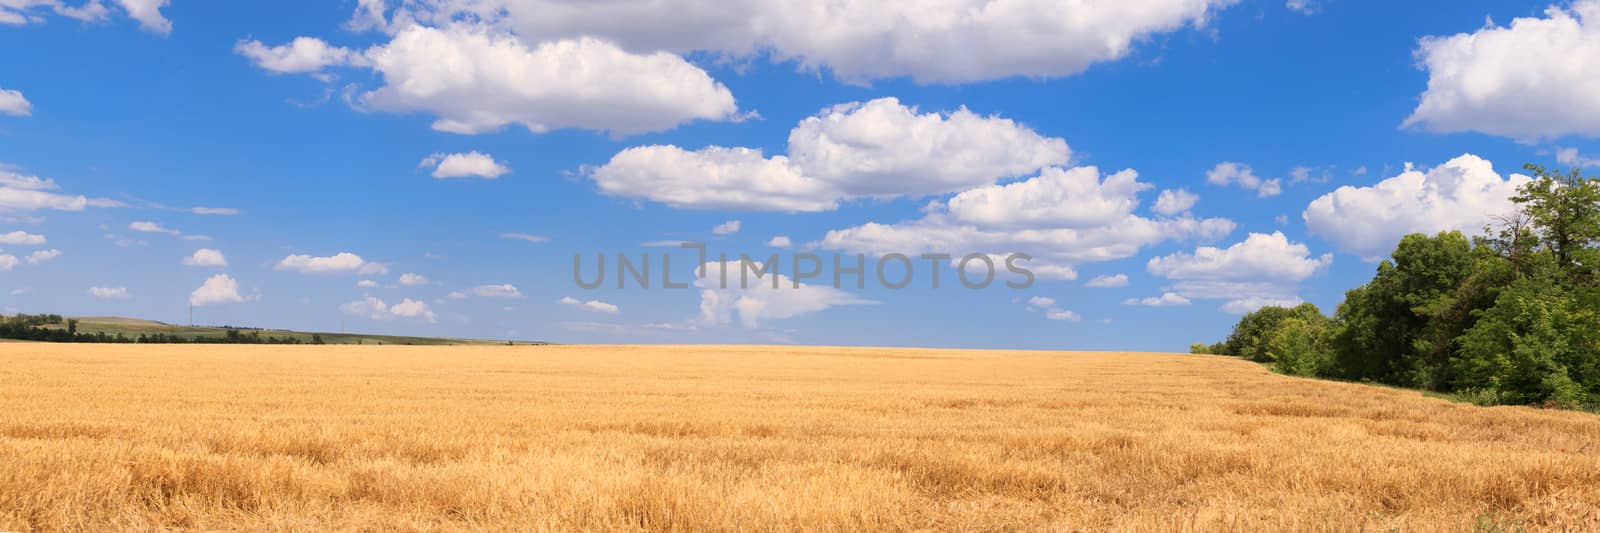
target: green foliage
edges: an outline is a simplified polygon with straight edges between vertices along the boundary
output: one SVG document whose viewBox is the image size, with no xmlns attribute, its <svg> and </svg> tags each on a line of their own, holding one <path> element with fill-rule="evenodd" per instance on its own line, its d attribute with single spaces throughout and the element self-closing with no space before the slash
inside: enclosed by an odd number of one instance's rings
<svg viewBox="0 0 1600 533">
<path fill-rule="evenodd" d="M 1286 374 L 1311 377 L 1326 375 L 1331 370 L 1334 359 L 1330 345 L 1332 322 L 1319 314 L 1317 318 L 1310 319 L 1294 317 L 1284 320 L 1269 334 L 1263 347 L 1267 357 L 1272 361 L 1275 369 Z"/>
<path fill-rule="evenodd" d="M 1596 179 L 1583 177 L 1577 168 L 1565 175 L 1549 171 L 1540 165 L 1529 164 L 1524 167 L 1535 174 L 1535 180 L 1523 186 L 1513 200 L 1523 206 L 1533 223 L 1535 230 L 1546 245 L 1562 276 L 1568 280 L 1581 283 L 1595 280 L 1595 271 L 1600 265 L 1594 244 L 1600 240 L 1600 183 Z"/>
<path fill-rule="evenodd" d="M 1585 306 L 1573 292 L 1533 280 L 1521 280 L 1503 292 L 1495 303 L 1461 339 L 1462 353 L 1453 360 L 1462 388 L 1478 388 L 1491 392 L 1508 403 L 1549 403 L 1572 407 L 1595 401 L 1600 395 L 1600 318 L 1593 306 Z"/>
<path fill-rule="evenodd" d="M 1404 386 L 1432 384 L 1447 358 L 1448 340 L 1430 336 L 1432 318 L 1448 313 L 1453 306 L 1455 292 L 1472 271 L 1474 260 L 1470 242 L 1462 233 L 1451 231 L 1433 237 L 1417 234 L 1405 235 L 1392 255 L 1393 261 L 1380 262 L 1375 278 L 1365 286 L 1348 292 L 1336 315 L 1344 326 L 1334 341 L 1339 375 L 1347 379 L 1375 381 Z"/>
<path fill-rule="evenodd" d="M 1304 303 L 1294 308 L 1287 308 L 1275 306 L 1265 307 L 1243 316 L 1229 337 L 1223 344 L 1223 354 L 1238 356 L 1261 362 L 1270 362 L 1274 361 L 1265 348 L 1265 343 L 1276 330 L 1282 322 L 1292 319 L 1299 319 L 1307 322 L 1318 323 L 1325 322 L 1326 318 L 1314 304 Z"/>
<path fill-rule="evenodd" d="M 1514 199 L 1520 211 L 1501 216 L 1472 242 L 1459 232 L 1406 235 L 1368 283 L 1349 291 L 1331 321 L 1310 309 L 1265 308 L 1242 317 L 1220 351 L 1270 364 L 1281 372 L 1424 388 L 1483 404 L 1533 404 L 1594 408 L 1600 405 L 1600 180 L 1584 177 L 1576 170 L 1563 175 L 1529 164 L 1536 179 L 1520 188 Z"/>
<path fill-rule="evenodd" d="M 1207 345 L 1203 343 L 1194 343 L 1190 345 L 1190 354 L 1219 355 L 1226 355 L 1226 344 L 1220 342 Z"/>
</svg>

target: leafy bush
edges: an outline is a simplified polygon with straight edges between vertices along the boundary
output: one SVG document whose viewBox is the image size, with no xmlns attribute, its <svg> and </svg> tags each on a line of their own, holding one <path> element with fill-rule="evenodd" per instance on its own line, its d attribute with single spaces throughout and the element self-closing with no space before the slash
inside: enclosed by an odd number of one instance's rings
<svg viewBox="0 0 1600 533">
<path fill-rule="evenodd" d="M 1590 408 L 1600 404 L 1600 179 L 1582 177 L 1577 170 L 1560 175 L 1529 164 L 1536 179 L 1522 186 L 1514 198 L 1520 210 L 1498 218 L 1482 235 L 1469 241 L 1461 232 L 1406 235 L 1368 283 L 1349 291 L 1331 320 L 1307 304 L 1295 308 L 1267 307 L 1242 317 L 1219 350 L 1198 344 L 1191 351 L 1210 350 L 1266 363 L 1285 373 L 1418 387 L 1483 404 L 1533 404 Z"/>
</svg>

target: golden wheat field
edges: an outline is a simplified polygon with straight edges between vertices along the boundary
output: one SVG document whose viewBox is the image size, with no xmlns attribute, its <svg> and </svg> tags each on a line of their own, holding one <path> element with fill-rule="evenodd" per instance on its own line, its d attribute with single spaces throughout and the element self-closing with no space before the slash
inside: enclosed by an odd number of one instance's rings
<svg viewBox="0 0 1600 533">
<path fill-rule="evenodd" d="M 848 348 L 691 346 L 397 347 L 67 345 L 12 343 L 0 347 L 0 530 L 656 530 L 689 531 L 814 530 L 1595 530 L 1600 527 L 1600 417 L 1574 412 L 1465 406 L 1400 390 L 1282 377 L 1251 363 L 1212 356 Z"/>
</svg>

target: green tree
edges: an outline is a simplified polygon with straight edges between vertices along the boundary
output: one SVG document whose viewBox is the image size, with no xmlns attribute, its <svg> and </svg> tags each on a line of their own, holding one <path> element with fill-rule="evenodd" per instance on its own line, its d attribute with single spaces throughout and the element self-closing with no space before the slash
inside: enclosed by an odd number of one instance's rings
<svg viewBox="0 0 1600 533">
<path fill-rule="evenodd" d="M 1594 280 L 1595 269 L 1600 267 L 1594 246 L 1600 239 L 1600 181 L 1582 176 L 1579 169 L 1574 168 L 1567 175 L 1553 172 L 1540 165 L 1528 164 L 1524 168 L 1534 174 L 1535 180 L 1522 186 L 1513 200 L 1523 206 L 1532 221 L 1536 232 L 1547 247 L 1563 277 L 1573 281 L 1586 282 Z"/>
<path fill-rule="evenodd" d="M 1326 375 L 1333 364 L 1333 355 L 1329 345 L 1331 323 L 1325 318 L 1312 318 L 1292 317 L 1282 321 L 1267 337 L 1263 349 L 1268 359 L 1272 360 L 1275 369 L 1286 374 L 1311 377 Z"/>
<path fill-rule="evenodd" d="M 1595 402 L 1600 391 L 1600 317 L 1595 306 L 1580 294 L 1534 280 L 1521 280 L 1503 292 L 1475 325 L 1461 337 L 1461 353 L 1452 361 L 1460 377 L 1459 389 L 1486 389 L 1506 403 L 1532 403 L 1547 402 L 1568 406 Z"/>
<path fill-rule="evenodd" d="M 1273 306 L 1265 307 L 1244 315 L 1236 325 L 1232 333 L 1222 346 L 1226 355 L 1233 355 L 1261 362 L 1272 362 L 1273 360 L 1265 349 L 1265 343 L 1283 321 L 1296 318 L 1309 322 L 1320 323 L 1327 319 L 1314 304 L 1304 303 L 1292 308 Z"/>
<path fill-rule="evenodd" d="M 1339 374 L 1348 379 L 1369 380 L 1406 386 L 1430 386 L 1438 383 L 1438 371 L 1446 363 L 1448 347 L 1429 335 L 1431 318 L 1448 312 L 1453 306 L 1452 296 L 1473 270 L 1475 262 L 1470 241 L 1457 230 L 1430 237 L 1422 234 L 1410 234 L 1403 238 L 1389 260 L 1380 263 L 1375 278 L 1363 287 L 1349 291 L 1336 314 L 1342 326 L 1334 341 Z"/>
</svg>

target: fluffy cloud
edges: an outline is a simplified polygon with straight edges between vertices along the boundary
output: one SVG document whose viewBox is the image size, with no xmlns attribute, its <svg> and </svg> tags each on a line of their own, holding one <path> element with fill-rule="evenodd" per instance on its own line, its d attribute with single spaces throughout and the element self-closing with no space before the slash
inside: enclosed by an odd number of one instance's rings
<svg viewBox="0 0 1600 533">
<path fill-rule="evenodd" d="M 115 0 L 115 2 L 123 8 L 129 17 L 137 21 L 143 30 L 165 35 L 171 33 L 172 23 L 162 15 L 160 9 L 168 4 L 169 0 Z"/>
<path fill-rule="evenodd" d="M 123 287 L 101 287 L 97 286 L 88 288 L 88 293 L 96 298 L 105 299 L 129 299 L 131 296 L 128 290 Z"/>
<path fill-rule="evenodd" d="M 495 179 L 509 172 L 510 168 L 502 162 L 495 161 L 492 156 L 476 151 L 465 153 L 454 153 L 450 154 L 436 153 L 425 158 L 419 163 L 419 167 L 433 167 L 432 177 L 440 179 L 471 177 L 479 177 L 487 179 Z"/>
<path fill-rule="evenodd" d="M 32 234 L 19 230 L 4 234 L 0 234 L 0 245 L 18 245 L 33 246 L 45 244 L 47 240 L 45 236 L 36 234 Z"/>
<path fill-rule="evenodd" d="M 1063 139 L 1045 137 L 1007 118 L 977 115 L 963 107 L 951 113 L 922 112 L 891 97 L 837 105 L 802 121 L 789 135 L 788 156 L 803 174 L 831 184 L 848 196 L 915 196 L 947 193 L 993 183 L 998 179 L 1021 176 L 1048 166 L 1068 163 L 1071 151 Z"/>
<path fill-rule="evenodd" d="M 1097 276 L 1085 283 L 1085 287 L 1096 288 L 1117 288 L 1126 287 L 1129 283 L 1129 277 L 1125 274 L 1117 274 L 1109 276 L 1105 275 Z"/>
<path fill-rule="evenodd" d="M 712 233 L 716 235 L 730 235 L 739 232 L 742 226 L 741 220 L 731 220 L 715 226 L 712 230 Z"/>
<path fill-rule="evenodd" d="M 430 323 L 437 322 L 437 316 L 426 303 L 408 298 L 391 306 L 382 300 L 368 295 L 361 300 L 349 302 L 338 307 L 340 311 L 351 315 L 364 317 L 375 320 L 420 319 Z"/>
<path fill-rule="evenodd" d="M 1407 165 L 1405 172 L 1368 187 L 1344 186 L 1311 202 L 1302 215 L 1310 231 L 1337 245 L 1340 249 L 1371 260 L 1386 256 L 1405 234 L 1416 232 L 1431 234 L 1447 230 L 1458 230 L 1471 234 L 1479 231 L 1496 216 L 1512 213 L 1516 207 L 1510 199 L 1521 185 L 1530 181 L 1530 177 L 1514 174 L 1503 178 L 1495 172 L 1490 162 L 1471 154 L 1465 154 L 1424 172 Z"/>
<path fill-rule="evenodd" d="M 1181 295 L 1175 293 L 1167 292 L 1158 297 L 1134 298 L 1130 298 L 1123 301 L 1124 305 L 1134 305 L 1152 307 L 1164 307 L 1187 306 L 1192 304 L 1191 300 Z"/>
<path fill-rule="evenodd" d="M 1037 227 L 1071 228 L 1092 227 L 1105 221 L 1127 218 L 1139 204 L 1138 193 L 1152 186 L 1138 181 L 1138 172 L 1126 169 L 1102 178 L 1097 167 L 1080 167 L 1065 169 L 1052 167 L 1044 169 L 1036 178 L 1008 184 L 985 186 L 961 192 L 948 201 L 948 211 L 956 221 L 982 226 L 1014 228 Z"/>
<path fill-rule="evenodd" d="M 181 235 L 180 231 L 163 227 L 161 224 L 149 221 L 137 221 L 129 224 L 128 229 L 135 231 L 149 233 L 159 233 L 171 235 Z"/>
<path fill-rule="evenodd" d="M 1253 299 L 1292 300 L 1300 282 L 1325 270 L 1332 263 L 1332 253 L 1313 258 L 1308 247 L 1303 244 L 1290 242 L 1280 231 L 1270 234 L 1252 233 L 1243 241 L 1226 248 L 1200 246 L 1192 253 L 1181 252 L 1148 260 L 1147 271 L 1177 282 L 1172 292 L 1184 298 L 1225 299 L 1240 302 Z M 1146 299 L 1139 304 L 1150 305 Z"/>
<path fill-rule="evenodd" d="M 788 248 L 792 246 L 792 240 L 787 236 L 779 235 L 772 238 L 766 243 L 768 247 L 783 248 Z"/>
<path fill-rule="evenodd" d="M 1168 216 L 1174 216 L 1188 211 L 1198 202 L 1199 196 L 1184 189 L 1163 190 L 1159 195 L 1155 204 L 1151 210 L 1158 214 Z"/>
<path fill-rule="evenodd" d="M 90 199 L 80 195 L 74 196 L 50 192 L 59 188 L 53 180 L 22 174 L 16 171 L 14 166 L 0 163 L 0 212 L 11 211 L 27 211 L 45 209 L 65 211 L 82 211 L 87 207 L 113 207 L 120 206 L 120 202 L 104 199 Z"/>
<path fill-rule="evenodd" d="M 822 181 L 802 176 L 784 156 L 765 157 L 760 149 L 709 147 L 690 152 L 675 146 L 656 146 L 629 147 L 615 155 L 604 165 L 590 170 L 589 175 L 602 193 L 614 196 L 647 199 L 679 209 L 745 210 L 799 212 L 834 210 L 841 194 Z"/>
<path fill-rule="evenodd" d="M 86 22 L 101 22 L 109 19 L 111 12 L 102 0 L 87 0 L 74 6 L 58 0 L 0 0 L 0 24 L 22 25 L 44 21 L 46 12 Z M 113 0 L 129 17 L 137 21 L 145 31 L 166 35 L 171 32 L 171 22 L 159 12 L 169 0 Z"/>
<path fill-rule="evenodd" d="M 613 304 L 597 300 L 582 301 L 571 297 L 564 297 L 558 301 L 560 304 L 577 308 L 584 311 L 611 314 L 616 314 L 620 312 L 620 308 Z"/>
<path fill-rule="evenodd" d="M 527 45 L 514 36 L 476 30 L 461 24 L 442 29 L 413 25 L 395 34 L 391 42 L 365 51 L 370 67 L 384 78 L 386 85 L 357 97 L 366 108 L 394 112 L 428 112 L 438 117 L 433 126 L 436 130 L 464 134 L 486 133 L 516 123 L 537 134 L 563 128 L 599 130 L 621 135 L 665 130 L 692 120 L 726 120 L 736 118 L 738 111 L 730 91 L 699 68 L 670 53 L 631 54 L 604 40 L 585 37 Z"/>
<path fill-rule="evenodd" d="M 195 207 L 188 209 L 191 213 L 199 215 L 220 215 L 229 216 L 238 214 L 241 212 L 236 208 L 197 207 Z"/>
<path fill-rule="evenodd" d="M 211 249 L 200 249 L 195 251 L 192 255 L 183 259 L 182 264 L 189 266 L 214 267 L 224 267 L 228 264 L 224 256 L 219 250 Z"/>
<path fill-rule="evenodd" d="M 32 110 L 32 104 L 24 96 L 20 91 L 14 90 L 0 89 L 0 114 L 16 116 L 31 116 Z"/>
<path fill-rule="evenodd" d="M 1136 42 L 1189 27 L 1200 27 L 1235 0 L 1136 0 L 1093 2 L 950 0 L 935 5 L 871 0 L 820 2 L 788 2 L 772 0 L 629 0 L 581 4 L 562 0 L 493 0 L 478 2 L 424 0 L 404 3 L 385 22 L 381 9 L 359 8 L 353 26 L 395 28 L 417 20 L 439 22 L 469 17 L 528 36 L 556 39 L 595 36 L 616 42 L 626 49 L 644 51 L 703 52 L 732 57 L 766 57 L 775 62 L 794 62 L 808 70 L 829 70 L 840 80 L 859 83 L 877 79 L 909 77 L 920 83 L 961 83 L 1013 77 L 1045 78 L 1073 75 L 1096 63 L 1117 60 L 1129 54 Z"/>
<path fill-rule="evenodd" d="M 795 285 L 791 279 L 780 274 L 769 274 L 777 279 L 777 289 L 768 282 L 752 281 L 748 287 L 741 288 L 737 282 L 730 282 L 728 288 L 720 288 L 720 270 L 724 264 L 707 263 L 703 266 L 706 275 L 696 280 L 693 285 L 700 288 L 700 321 L 713 325 L 726 325 L 736 319 L 744 328 L 755 329 L 765 322 L 781 320 L 814 313 L 838 306 L 874 304 L 878 303 L 832 287 L 804 284 Z M 726 263 L 730 278 L 738 276 L 733 272 L 744 267 L 740 262 Z"/>
<path fill-rule="evenodd" d="M 22 262 L 13 255 L 7 254 L 0 254 L 0 272 L 5 272 L 13 269 Z"/>
<path fill-rule="evenodd" d="M 503 233 L 498 236 L 503 239 L 518 240 L 533 243 L 541 243 L 549 241 L 549 238 L 545 236 L 522 233 Z"/>
<path fill-rule="evenodd" d="M 398 283 L 403 286 L 412 286 L 423 285 L 429 283 L 429 280 L 425 277 L 419 274 L 411 273 L 402 273 L 398 279 Z"/>
<path fill-rule="evenodd" d="M 1275 196 L 1281 193 L 1281 180 L 1277 178 L 1269 179 L 1263 179 L 1255 175 L 1250 166 L 1234 162 L 1223 162 L 1218 164 L 1206 173 L 1207 183 L 1220 186 L 1236 185 L 1245 189 L 1256 191 L 1259 197 L 1268 197 Z"/>
<path fill-rule="evenodd" d="M 1189 217 L 1150 219 L 1135 214 L 1139 193 L 1150 186 L 1137 181 L 1137 174 L 1128 169 L 1102 178 L 1095 166 L 1069 169 L 1045 169 L 1039 176 L 1012 184 L 987 186 L 962 193 L 946 202 L 929 204 L 922 219 L 891 224 L 873 223 L 828 232 L 817 245 L 824 248 L 872 254 L 971 253 L 1025 253 L 1035 256 L 1035 264 L 1061 272 L 1063 280 L 1077 277 L 1070 265 L 1121 259 L 1135 255 L 1142 247 L 1166 241 L 1187 239 L 1214 240 L 1231 232 L 1236 224 L 1224 218 L 1200 219 Z M 1085 206 L 1080 213 L 1059 206 Z M 1050 201 L 1042 201 L 1034 194 L 1042 194 Z"/>
<path fill-rule="evenodd" d="M 256 40 L 239 41 L 234 48 L 235 52 L 250 59 L 260 68 L 276 73 L 319 73 L 326 68 L 336 66 L 359 65 L 366 61 L 359 53 L 346 48 L 331 46 L 320 39 L 308 37 L 297 37 L 288 44 L 270 47 Z"/>
<path fill-rule="evenodd" d="M 1057 306 L 1057 302 L 1054 298 L 1039 296 L 1032 296 L 1026 302 L 1026 309 L 1035 312 L 1043 312 L 1047 320 L 1058 321 L 1066 321 L 1077 322 L 1082 320 L 1082 316 L 1073 311 L 1062 309 Z"/>
<path fill-rule="evenodd" d="M 239 286 L 237 281 L 230 276 L 223 274 L 218 274 L 210 277 L 199 287 L 192 292 L 189 299 L 190 304 L 197 307 L 228 303 L 239 303 L 247 300 L 239 294 Z"/>
<path fill-rule="evenodd" d="M 387 273 L 387 266 L 381 263 L 375 263 L 366 261 L 358 255 L 347 252 L 342 252 L 332 256 L 320 257 L 298 254 L 287 256 L 276 265 L 275 269 L 281 271 L 290 271 L 308 274 L 341 273 L 382 274 Z"/>
<path fill-rule="evenodd" d="M 1252 233 L 1243 241 L 1225 249 L 1202 245 L 1193 254 L 1181 252 L 1167 256 L 1152 258 L 1146 268 L 1154 274 L 1176 280 L 1222 280 L 1255 279 L 1298 281 L 1308 278 L 1327 267 L 1332 262 L 1331 254 L 1325 254 L 1319 258 L 1312 258 L 1306 245 L 1290 242 L 1280 231 L 1270 234 Z"/>
<path fill-rule="evenodd" d="M 679 208 L 791 211 L 820 211 L 834 209 L 841 200 L 869 197 L 919 196 L 953 192 L 1033 172 L 1045 167 L 1069 162 L 1071 151 L 1062 139 L 1044 137 L 1006 118 L 980 116 L 963 108 L 951 113 L 921 112 L 892 98 L 833 106 L 803 121 L 790 131 L 787 155 L 765 156 L 761 150 L 712 146 L 692 151 L 669 145 L 638 146 L 620 152 L 607 163 L 588 172 L 603 194 L 647 199 Z"/>
<path fill-rule="evenodd" d="M 35 251 L 29 254 L 26 259 L 27 264 L 36 265 L 52 260 L 61 256 L 62 252 L 56 249 L 50 249 Z"/>
<path fill-rule="evenodd" d="M 500 285 L 482 285 L 471 288 L 464 291 L 454 291 L 447 296 L 452 299 L 464 299 L 471 296 L 487 298 L 508 299 L 519 299 L 523 298 L 522 293 L 514 286 L 510 284 L 504 284 Z"/>
<path fill-rule="evenodd" d="M 1576 0 L 1569 9 L 1558 6 L 1547 7 L 1543 18 L 1527 17 L 1514 19 L 1508 27 L 1489 24 L 1471 33 L 1422 38 L 1415 53 L 1420 68 L 1428 71 L 1429 81 L 1418 105 L 1403 125 L 1441 133 L 1473 131 L 1527 141 L 1571 135 L 1600 136 L 1600 98 L 1596 98 L 1592 81 L 1600 76 L 1600 0 Z"/>
<path fill-rule="evenodd" d="M 373 280 L 364 279 L 360 280 L 356 283 L 357 287 L 366 288 L 376 288 L 380 286 L 377 282 Z"/>
</svg>

